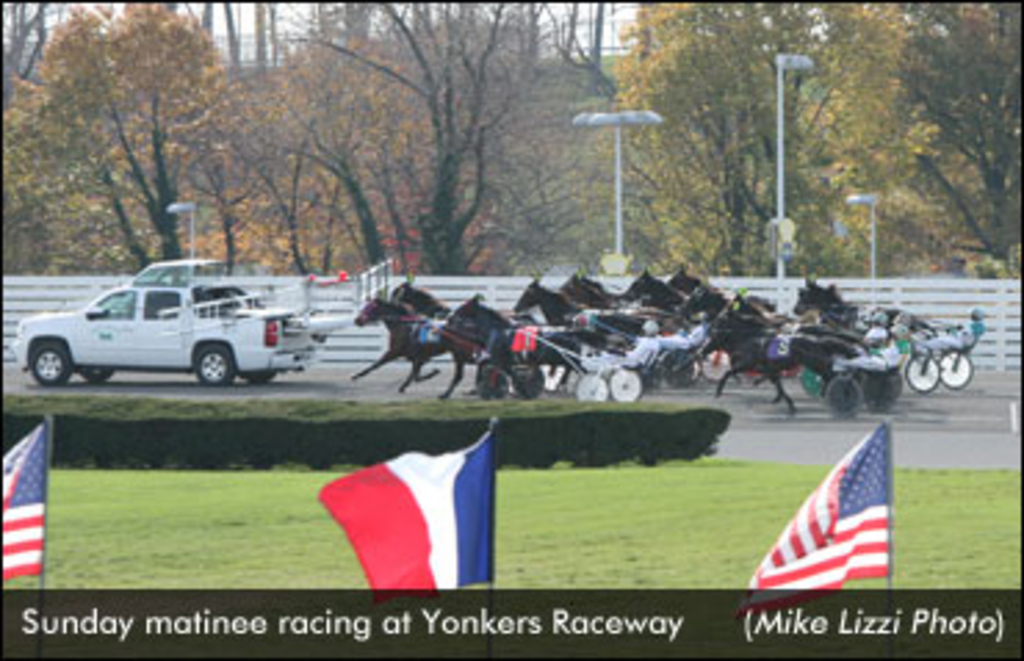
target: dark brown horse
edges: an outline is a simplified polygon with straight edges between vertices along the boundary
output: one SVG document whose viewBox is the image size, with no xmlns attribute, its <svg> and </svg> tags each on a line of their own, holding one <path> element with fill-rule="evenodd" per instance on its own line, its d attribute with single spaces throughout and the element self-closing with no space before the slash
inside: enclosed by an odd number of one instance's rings
<svg viewBox="0 0 1024 661">
<path fill-rule="evenodd" d="M 429 318 L 445 318 L 450 314 L 451 309 L 426 290 L 416 287 L 410 282 L 405 282 L 393 291 L 390 299 L 392 303 L 408 306 L 416 312 Z"/>
<path fill-rule="evenodd" d="M 358 316 L 355 323 L 360 327 L 375 323 L 384 323 L 389 333 L 389 345 L 385 354 L 372 365 L 352 377 L 355 381 L 396 360 L 407 359 L 412 363 L 412 370 L 398 390 L 403 394 L 410 385 L 431 379 L 439 374 L 439 370 L 434 370 L 425 375 L 421 375 L 422 367 L 433 358 L 450 353 L 455 363 L 455 372 L 452 382 L 440 399 L 448 399 L 463 378 L 465 364 L 473 360 L 473 347 L 445 333 L 443 328 L 419 315 L 413 314 L 407 307 L 379 299 L 373 299 L 367 303 Z"/>
<path fill-rule="evenodd" d="M 610 293 L 598 282 L 578 273 L 565 282 L 558 292 L 563 294 L 572 302 L 586 309 L 605 310 L 613 310 L 619 308 L 625 303 L 621 296 Z"/>
</svg>

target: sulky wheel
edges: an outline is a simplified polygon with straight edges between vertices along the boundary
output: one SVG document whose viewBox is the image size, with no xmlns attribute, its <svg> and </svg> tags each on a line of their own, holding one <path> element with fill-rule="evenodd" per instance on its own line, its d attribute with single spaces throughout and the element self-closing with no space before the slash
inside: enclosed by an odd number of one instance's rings
<svg viewBox="0 0 1024 661">
<path fill-rule="evenodd" d="M 669 356 L 665 365 L 665 380 L 669 387 L 676 389 L 684 389 L 692 387 L 697 381 L 700 375 L 700 364 L 685 352 L 677 351 Z"/>
<path fill-rule="evenodd" d="M 498 400 L 503 399 L 508 395 L 509 389 L 509 380 L 502 370 L 490 363 L 484 363 L 479 367 L 477 375 L 477 390 L 483 400 Z"/>
<path fill-rule="evenodd" d="M 531 400 L 537 399 L 545 392 L 546 386 L 546 378 L 540 367 L 533 365 L 525 365 L 516 367 L 513 371 L 513 388 L 517 395 L 524 399 Z"/>
<path fill-rule="evenodd" d="M 863 391 L 856 378 L 849 374 L 842 374 L 832 379 L 829 383 L 825 392 L 825 399 L 836 418 L 843 419 L 855 418 L 864 401 Z"/>
<path fill-rule="evenodd" d="M 918 394 L 928 394 L 934 391 L 940 383 L 941 375 L 939 364 L 932 358 L 926 355 L 918 355 L 911 358 L 907 363 L 905 370 L 906 383 Z"/>
<path fill-rule="evenodd" d="M 708 356 L 703 362 L 701 366 L 702 373 L 707 380 L 713 383 L 718 383 L 731 370 L 731 361 L 729 355 L 723 351 L 715 351 Z"/>
<path fill-rule="evenodd" d="M 612 398 L 616 402 L 630 403 L 638 401 L 643 396 L 643 384 L 640 375 L 635 371 L 624 369 L 616 369 L 608 379 L 608 383 Z"/>
<path fill-rule="evenodd" d="M 965 389 L 973 379 L 975 369 L 973 363 L 967 354 L 957 352 L 948 354 L 939 361 L 941 381 L 948 389 L 956 391 Z"/>
<path fill-rule="evenodd" d="M 610 396 L 610 390 L 607 382 L 599 374 L 593 373 L 589 373 L 580 377 L 575 390 L 576 396 L 579 401 L 588 402 L 607 402 Z"/>
</svg>

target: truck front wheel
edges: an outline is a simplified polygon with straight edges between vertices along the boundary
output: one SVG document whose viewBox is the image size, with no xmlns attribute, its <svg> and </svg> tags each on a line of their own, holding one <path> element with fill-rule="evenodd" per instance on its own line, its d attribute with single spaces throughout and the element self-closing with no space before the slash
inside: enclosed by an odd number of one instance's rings
<svg viewBox="0 0 1024 661">
<path fill-rule="evenodd" d="M 58 342 L 43 342 L 33 349 L 30 360 L 30 367 L 33 377 L 39 385 L 46 387 L 63 386 L 69 381 L 74 371 L 72 361 L 66 347 Z"/>
<path fill-rule="evenodd" d="M 232 385 L 237 375 L 233 355 L 230 349 L 222 345 L 212 345 L 201 348 L 197 353 L 194 367 L 199 380 L 202 384 L 207 386 L 222 387 Z"/>
</svg>

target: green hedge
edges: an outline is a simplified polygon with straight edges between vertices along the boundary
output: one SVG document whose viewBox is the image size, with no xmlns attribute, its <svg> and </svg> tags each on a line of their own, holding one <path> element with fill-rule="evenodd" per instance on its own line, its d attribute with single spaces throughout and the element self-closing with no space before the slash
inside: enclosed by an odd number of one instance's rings
<svg viewBox="0 0 1024 661">
<path fill-rule="evenodd" d="M 93 397 L 4 397 L 3 436 L 5 452 L 48 414 L 56 415 L 55 465 L 72 468 L 151 468 L 212 470 L 304 466 L 318 470 L 341 466 L 365 466 L 385 461 L 406 452 L 442 453 L 469 445 L 484 433 L 492 416 L 501 418 L 499 454 L 501 465 L 537 468 L 564 462 L 583 467 L 599 467 L 634 461 L 649 465 L 671 459 L 694 459 L 714 453 L 716 442 L 729 426 L 729 414 L 715 409 L 656 404 L 612 405 L 582 405 L 575 402 L 414 402 L 397 404 L 280 400 L 253 400 L 242 402 L 209 402 Z"/>
</svg>

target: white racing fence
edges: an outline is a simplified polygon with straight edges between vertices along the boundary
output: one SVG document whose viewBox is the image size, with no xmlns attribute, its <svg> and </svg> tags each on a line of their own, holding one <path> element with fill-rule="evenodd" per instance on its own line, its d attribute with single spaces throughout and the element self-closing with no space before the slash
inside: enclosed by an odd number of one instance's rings
<svg viewBox="0 0 1024 661">
<path fill-rule="evenodd" d="M 1019 280 L 894 279 L 880 280 L 873 292 L 870 280 L 822 279 L 821 284 L 836 284 L 847 302 L 865 307 L 895 307 L 942 322 L 965 323 L 971 308 L 980 307 L 988 312 L 988 332 L 973 354 L 978 368 L 1002 371 L 1019 371 L 1021 367 L 1021 284 Z M 18 321 L 39 313 L 79 310 L 104 291 L 130 281 L 129 277 L 96 276 L 92 277 L 4 277 L 3 282 L 4 363 L 14 360 L 10 347 L 15 338 Z M 501 310 L 511 310 L 532 279 L 525 277 L 419 277 L 414 285 L 428 290 L 445 303 L 453 307 L 480 293 L 488 305 Z M 387 345 L 387 334 L 381 327 L 351 329 L 330 335 L 325 347 L 324 362 L 326 366 L 365 364 L 376 360 Z M 788 279 L 780 292 L 776 280 L 768 278 L 713 278 L 712 284 L 730 290 L 746 288 L 752 294 L 776 301 L 781 311 L 791 311 L 803 279 Z M 237 277 L 229 282 L 253 293 L 264 294 L 274 306 L 297 307 L 294 292 L 301 288 L 301 277 Z M 379 290 L 380 281 L 369 283 L 354 282 L 317 292 L 316 308 L 326 313 L 357 314 L 359 293 Z M 631 280 L 624 277 L 601 280 L 612 291 L 623 292 Z M 558 288 L 564 279 L 542 281 L 545 286 Z M 400 283 L 392 279 L 392 288 Z"/>
</svg>

